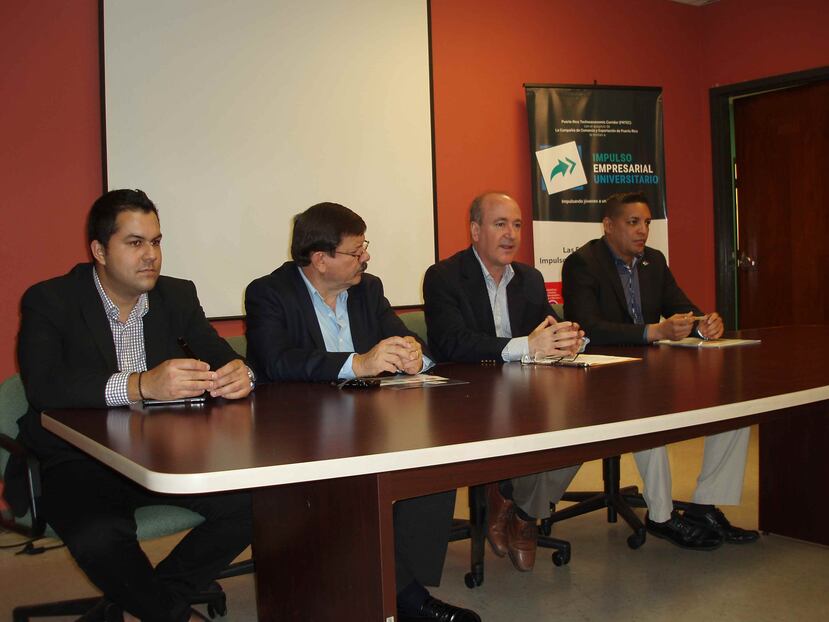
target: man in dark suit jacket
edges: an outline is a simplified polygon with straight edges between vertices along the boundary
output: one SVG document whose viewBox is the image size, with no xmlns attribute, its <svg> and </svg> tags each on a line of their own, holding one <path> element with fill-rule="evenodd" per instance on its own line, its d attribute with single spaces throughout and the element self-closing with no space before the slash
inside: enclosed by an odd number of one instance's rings
<svg viewBox="0 0 829 622">
<path fill-rule="evenodd" d="M 416 374 L 432 364 L 419 339 L 407 329 L 391 308 L 379 279 L 365 272 L 369 256 L 363 219 L 343 205 L 323 203 L 311 207 L 295 218 L 291 249 L 292 261 L 287 262 L 270 274 L 253 281 L 246 290 L 248 355 L 260 380 L 337 381 L 376 375 L 384 372 Z M 395 552 L 397 600 L 400 620 L 438 620 L 442 622 L 480 622 L 480 617 L 474 612 L 442 602 L 431 596 L 423 585 L 439 585 L 448 540 L 455 495 L 454 491 L 398 501 L 394 506 Z"/>
<path fill-rule="evenodd" d="M 581 349 L 583 332 L 569 322 L 559 322 L 547 298 L 542 275 L 533 267 L 513 261 L 520 245 L 522 220 L 519 206 L 510 196 L 500 193 L 486 193 L 474 199 L 470 208 L 471 247 L 429 268 L 424 279 L 425 313 L 429 343 L 441 360 L 475 362 L 486 360 L 507 362 L 520 360 L 522 356 L 572 356 Z M 534 564 L 537 540 L 536 518 L 548 512 L 550 502 L 557 503 L 578 469 L 576 466 L 518 478 L 486 486 L 489 506 L 487 537 L 495 554 L 502 557 L 508 554 L 515 567 L 523 571 L 531 570 Z"/>
<path fill-rule="evenodd" d="M 120 190 L 105 194 L 95 202 L 89 214 L 88 233 L 94 264 L 79 264 L 67 274 L 32 286 L 23 296 L 18 352 L 21 374 L 31 408 L 20 420 L 20 439 L 38 456 L 42 467 L 42 509 L 46 519 L 69 548 L 79 565 L 106 597 L 101 606 L 146 620 L 186 621 L 190 616 L 189 597 L 204 589 L 251 541 L 250 501 L 246 494 L 182 497 L 156 495 L 127 480 L 40 427 L 40 411 L 63 408 L 102 408 L 124 406 L 145 398 L 168 399 L 209 394 L 230 399 L 247 396 L 253 385 L 246 366 L 206 320 L 191 282 L 160 276 L 161 259 L 159 218 L 155 206 L 142 191 Z M 154 570 L 137 544 L 134 512 L 137 507 L 160 504 L 185 506 L 205 516 L 205 522 L 191 532 Z M 177 342 L 181 336 L 201 360 L 190 359 Z"/>
<path fill-rule="evenodd" d="M 603 223 L 605 237 L 588 242 L 565 260 L 562 277 L 566 317 L 580 323 L 594 345 L 648 344 L 661 339 L 678 340 L 693 334 L 703 338 L 719 338 L 724 330 L 722 320 L 716 312 L 705 315 L 690 301 L 677 284 L 662 253 L 646 246 L 651 218 L 646 196 L 640 193 L 615 194 L 607 199 Z M 633 453 L 645 484 L 644 496 L 649 509 L 646 527 L 650 533 L 685 548 L 714 549 L 723 542 L 742 543 L 755 541 L 759 534 L 732 526 L 716 504 L 739 504 L 749 437 L 749 428 L 707 436 L 703 463 L 692 505 L 682 515 L 673 510 L 670 467 L 665 447 Z"/>
</svg>

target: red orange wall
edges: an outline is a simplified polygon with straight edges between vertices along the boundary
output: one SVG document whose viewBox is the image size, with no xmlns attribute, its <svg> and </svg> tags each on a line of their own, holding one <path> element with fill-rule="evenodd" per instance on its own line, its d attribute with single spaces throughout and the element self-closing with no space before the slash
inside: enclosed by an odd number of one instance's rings
<svg viewBox="0 0 829 622">
<path fill-rule="evenodd" d="M 13 1 L 0 2 L 0 212 L 2 216 L 2 243 L 0 247 L 0 378 L 5 378 L 16 369 L 14 349 L 19 317 L 18 307 L 21 294 L 31 283 L 65 272 L 77 262 L 85 259 L 84 217 L 92 202 L 102 191 L 98 61 L 98 9 L 96 0 L 31 2 Z"/>
<path fill-rule="evenodd" d="M 485 188 L 502 189 L 517 197 L 527 222 L 531 221 L 530 158 L 522 83 L 557 83 L 662 86 L 664 91 L 666 169 L 671 261 L 688 293 L 704 307 L 713 305 L 712 229 L 710 216 L 698 208 L 703 198 L 697 184 L 711 165 L 698 155 L 704 147 L 706 93 L 701 90 L 698 32 L 702 23 L 702 11 L 662 0 L 593 0 L 589 2 L 553 2 L 542 0 L 517 0 L 509 3 L 468 0 L 437 1 L 432 2 L 436 145 L 440 250 L 444 255 L 467 244 L 464 209 L 471 197 Z M 525 240 L 519 258 L 532 264 L 532 244 Z"/>
<path fill-rule="evenodd" d="M 825 31 L 829 23 L 829 3 L 825 0 L 723 0 L 704 8 L 705 23 L 701 31 L 704 89 L 817 67 L 829 65 L 829 40 Z"/>
<path fill-rule="evenodd" d="M 665 137 L 672 266 L 689 295 L 707 309 L 714 305 L 713 243 L 707 90 L 711 86 L 815 67 L 829 62 L 829 50 L 819 31 L 829 20 L 826 0 L 724 0 L 699 10 L 664 0 L 432 0 L 439 249 L 442 258 L 467 245 L 465 213 L 470 198 L 486 188 L 502 189 L 515 194 L 530 220 L 528 141 L 522 82 L 593 83 L 664 86 Z M 45 0 L 41 2 L 0 1 L 0 212 L 4 224 L 0 249 L 0 379 L 14 372 L 19 297 L 30 283 L 62 272 L 86 257 L 82 218 L 101 188 L 100 127 L 97 28 L 97 0 Z M 224 334 L 241 333 L 241 322 L 221 323 Z M 531 244 L 525 243 L 521 259 L 531 261 Z"/>
</svg>

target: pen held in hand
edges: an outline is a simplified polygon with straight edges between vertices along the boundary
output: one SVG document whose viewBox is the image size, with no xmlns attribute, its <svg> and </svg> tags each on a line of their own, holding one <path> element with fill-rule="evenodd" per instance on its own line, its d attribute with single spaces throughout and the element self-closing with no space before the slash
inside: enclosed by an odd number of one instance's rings
<svg viewBox="0 0 829 622">
<path fill-rule="evenodd" d="M 201 360 L 195 354 L 190 347 L 186 340 L 182 337 L 178 337 L 177 341 L 182 350 L 188 358 L 197 360 Z"/>
</svg>

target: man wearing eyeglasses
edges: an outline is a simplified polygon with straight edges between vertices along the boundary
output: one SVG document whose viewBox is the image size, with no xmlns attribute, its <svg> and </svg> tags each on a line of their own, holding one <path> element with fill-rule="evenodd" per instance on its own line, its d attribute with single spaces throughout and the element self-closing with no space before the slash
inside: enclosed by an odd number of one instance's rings
<svg viewBox="0 0 829 622">
<path fill-rule="evenodd" d="M 604 236 L 586 243 L 564 261 L 562 275 L 566 317 L 580 323 L 595 345 L 632 345 L 647 344 L 661 339 L 678 340 L 693 335 L 703 338 L 719 338 L 724 330 L 722 320 L 717 313 L 704 314 L 690 301 L 677 284 L 661 252 L 646 246 L 651 218 L 647 197 L 641 193 L 618 193 L 606 199 L 603 222 Z M 684 548 L 706 550 L 717 548 L 723 543 L 749 543 L 758 540 L 758 532 L 734 527 L 716 505 L 739 504 L 742 487 L 750 429 L 744 428 L 706 437 L 703 462 L 692 504 L 681 514 L 673 508 L 670 466 L 665 446 L 633 453 L 645 486 L 644 496 L 648 507 L 646 526 L 649 533 Z"/>
<path fill-rule="evenodd" d="M 383 372 L 416 374 L 433 364 L 415 334 L 408 330 L 392 309 L 384 294 L 380 279 L 365 272 L 370 258 L 364 220 L 351 210 L 336 203 L 320 203 L 295 217 L 291 248 L 292 259 L 270 274 L 253 281 L 246 290 L 248 355 L 259 380 L 337 381 L 376 375 Z M 399 501 L 394 506 L 395 563 L 399 620 L 436 620 L 442 622 L 480 622 L 480 617 L 472 611 L 443 602 L 431 596 L 423 585 L 439 585 L 450 530 L 455 495 L 454 491 Z"/>
<path fill-rule="evenodd" d="M 584 335 L 573 322 L 560 322 L 548 301 L 542 276 L 534 267 L 513 261 L 521 242 L 522 217 L 520 208 L 513 198 L 503 193 L 486 193 L 475 198 L 470 207 L 471 247 L 429 268 L 424 279 L 425 314 L 429 343 L 440 360 L 475 362 L 486 360 L 503 362 L 518 361 L 524 356 L 574 356 L 581 350 Z M 495 554 L 502 558 L 508 554 L 514 566 L 523 572 L 533 569 L 537 544 L 536 517 L 549 513 L 549 504 L 558 502 L 578 469 L 578 465 L 487 485 L 488 515 L 487 537 Z"/>
</svg>

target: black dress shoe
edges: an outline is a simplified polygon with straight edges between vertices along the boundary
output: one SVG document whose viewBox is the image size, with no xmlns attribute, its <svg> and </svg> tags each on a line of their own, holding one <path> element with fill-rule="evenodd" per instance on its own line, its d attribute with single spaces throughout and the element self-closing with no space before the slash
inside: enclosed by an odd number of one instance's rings
<svg viewBox="0 0 829 622">
<path fill-rule="evenodd" d="M 699 526 L 688 521 L 676 511 L 672 511 L 670 519 L 663 523 L 654 522 L 646 515 L 645 525 L 648 532 L 657 537 L 665 539 L 680 547 L 695 550 L 713 550 L 718 548 L 722 545 L 723 539 L 718 532 Z"/>
<path fill-rule="evenodd" d="M 423 603 L 417 613 L 409 616 L 399 613 L 398 617 L 401 622 L 416 622 L 427 621 L 450 622 L 481 622 L 480 616 L 476 613 L 470 610 L 452 605 L 441 601 L 433 597 L 429 596 Z"/>
<path fill-rule="evenodd" d="M 715 531 L 722 537 L 725 542 L 736 544 L 744 544 L 756 542 L 759 537 L 759 532 L 754 530 L 747 530 L 731 525 L 723 512 L 714 506 L 710 506 L 706 511 L 701 512 L 690 511 L 686 510 L 683 516 L 686 521 L 695 525 Z"/>
</svg>

